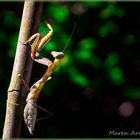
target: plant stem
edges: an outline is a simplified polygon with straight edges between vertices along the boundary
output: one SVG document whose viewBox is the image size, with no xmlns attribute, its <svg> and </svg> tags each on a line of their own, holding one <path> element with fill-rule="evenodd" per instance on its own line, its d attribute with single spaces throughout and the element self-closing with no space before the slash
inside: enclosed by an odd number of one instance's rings
<svg viewBox="0 0 140 140">
<path fill-rule="evenodd" d="M 30 77 L 32 68 L 32 61 L 30 55 L 30 49 L 26 46 L 21 43 L 21 42 L 25 42 L 29 37 L 37 31 L 38 25 L 40 21 L 40 18 L 43 4 L 41 3 L 36 3 L 32 0 L 25 0 L 21 24 L 18 41 L 17 46 L 16 54 L 14 62 L 13 68 L 10 85 L 8 91 L 7 104 L 6 111 L 5 122 L 3 132 L 3 139 L 16 138 L 18 138 L 20 136 L 20 132 L 22 124 L 23 116 L 23 111 L 25 104 L 25 100 L 27 95 L 27 91 L 25 87 L 22 83 L 21 77 L 29 84 Z"/>
</svg>

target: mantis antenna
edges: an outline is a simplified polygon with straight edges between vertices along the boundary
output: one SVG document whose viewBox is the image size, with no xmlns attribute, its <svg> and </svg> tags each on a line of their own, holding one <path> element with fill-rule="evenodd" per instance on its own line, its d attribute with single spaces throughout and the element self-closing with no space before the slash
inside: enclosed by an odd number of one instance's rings
<svg viewBox="0 0 140 140">
<path fill-rule="evenodd" d="M 74 25 L 71 35 L 70 35 L 66 45 L 63 50 L 62 52 L 66 51 L 65 50 L 68 46 L 74 32 L 76 27 L 76 23 L 74 23 Z"/>
<path fill-rule="evenodd" d="M 53 51 L 50 53 L 52 54 L 54 58 L 61 59 L 64 57 L 64 52 L 65 50 L 68 46 L 72 36 L 75 30 L 76 24 L 75 22 L 72 32 L 71 35 L 70 35 L 66 45 L 63 50 L 64 51 L 59 52 Z"/>
</svg>

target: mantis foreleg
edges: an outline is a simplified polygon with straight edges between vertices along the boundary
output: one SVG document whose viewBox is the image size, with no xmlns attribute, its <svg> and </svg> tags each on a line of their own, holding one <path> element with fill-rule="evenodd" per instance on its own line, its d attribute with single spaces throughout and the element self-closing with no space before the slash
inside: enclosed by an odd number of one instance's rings
<svg viewBox="0 0 140 140">
<path fill-rule="evenodd" d="M 53 33 L 53 30 L 50 24 L 46 21 L 45 22 L 47 26 L 50 30 L 48 34 L 42 38 L 40 34 L 41 33 L 37 33 L 33 35 L 24 43 L 21 44 L 27 45 L 31 45 L 31 58 L 35 61 L 41 64 L 48 66 L 53 63 L 48 59 L 46 57 L 40 56 L 39 51 L 41 51 L 44 47 L 46 43 L 50 40 Z"/>
</svg>

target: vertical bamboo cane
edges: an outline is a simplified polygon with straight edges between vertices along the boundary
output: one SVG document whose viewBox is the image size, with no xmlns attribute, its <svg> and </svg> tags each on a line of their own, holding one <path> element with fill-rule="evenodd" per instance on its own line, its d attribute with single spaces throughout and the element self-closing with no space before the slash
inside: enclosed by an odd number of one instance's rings
<svg viewBox="0 0 140 140">
<path fill-rule="evenodd" d="M 42 9 L 42 3 L 36 3 L 32 0 L 25 0 L 21 24 L 18 41 L 17 46 L 16 54 L 14 62 L 13 68 L 10 85 L 8 91 L 7 104 L 6 111 L 5 122 L 3 132 L 3 139 L 16 138 L 17 138 L 20 136 L 20 132 L 22 124 L 23 116 L 23 111 L 25 104 L 25 100 L 27 93 L 25 88 L 22 84 L 21 77 L 19 76 L 22 76 L 27 83 L 29 83 L 32 67 L 32 61 L 30 57 L 29 50 L 29 48 L 28 48 L 19 42 L 24 42 L 28 39 L 30 35 L 36 32 L 40 19 L 40 17 Z"/>
</svg>

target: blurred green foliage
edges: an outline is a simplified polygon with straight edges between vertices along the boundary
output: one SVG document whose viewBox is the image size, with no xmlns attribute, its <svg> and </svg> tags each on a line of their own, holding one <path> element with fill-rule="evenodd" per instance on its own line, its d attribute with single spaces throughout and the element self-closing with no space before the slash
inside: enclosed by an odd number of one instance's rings
<svg viewBox="0 0 140 140">
<path fill-rule="evenodd" d="M 86 79 L 86 75 L 85 77 L 84 75 L 79 73 L 76 68 L 71 68 L 70 71 L 71 71 L 70 74 L 70 78 L 72 81 L 73 82 L 78 85 L 85 88 L 89 86 L 89 82 L 87 78 Z"/>
<path fill-rule="evenodd" d="M 108 71 L 109 70 L 114 66 L 117 65 L 119 58 L 118 59 L 118 54 L 115 52 L 111 52 L 111 53 L 107 55 L 107 57 L 105 61 L 105 67 Z"/>
<path fill-rule="evenodd" d="M 127 88 L 124 93 L 124 94 L 127 98 L 134 99 L 140 99 L 140 88 Z"/>
<path fill-rule="evenodd" d="M 85 7 L 90 8 L 98 8 L 102 7 L 105 3 L 96 1 L 90 2 L 92 1 L 88 1 L 84 2 Z"/>
<path fill-rule="evenodd" d="M 124 39 L 124 43 L 127 45 L 131 45 L 135 42 L 135 38 L 134 35 L 129 35 L 129 34 L 125 36 Z"/>
<path fill-rule="evenodd" d="M 3 25 L 7 27 L 7 28 L 11 28 L 11 26 L 15 28 L 18 28 L 20 24 L 20 19 L 15 15 L 14 11 L 10 11 L 6 10 L 4 12 L 3 10 L 2 16 L 4 17 L 3 20 Z"/>
<path fill-rule="evenodd" d="M 6 33 L 2 30 L 0 30 L 0 40 L 5 40 L 6 36 Z"/>
<path fill-rule="evenodd" d="M 105 37 L 106 36 L 111 32 L 115 32 L 116 33 L 118 29 L 116 25 L 111 21 L 108 22 L 102 26 L 101 26 L 99 30 L 99 34 L 101 37 Z"/>
<path fill-rule="evenodd" d="M 14 33 L 16 34 L 13 34 L 9 41 L 10 41 L 10 47 L 8 51 L 9 57 L 14 58 L 15 56 L 16 49 L 18 38 L 18 33 Z"/>
<path fill-rule="evenodd" d="M 117 7 L 113 4 L 108 5 L 105 9 L 103 9 L 100 13 L 100 17 L 103 18 L 108 18 L 115 14 L 117 11 Z"/>
<path fill-rule="evenodd" d="M 49 4 L 48 9 L 47 7 L 46 11 L 49 15 L 51 17 L 58 22 L 62 22 L 66 20 L 68 16 L 69 12 L 68 14 L 68 9 L 66 7 L 57 5 L 58 4 Z"/>
<path fill-rule="evenodd" d="M 87 51 L 85 50 L 89 51 L 88 50 L 91 51 L 92 51 L 92 49 L 96 48 L 97 43 L 95 39 L 91 38 L 86 38 L 82 40 L 79 42 L 79 48 L 83 50 L 83 51 Z"/>
<path fill-rule="evenodd" d="M 120 67 L 115 67 L 111 69 L 110 73 L 110 77 L 113 83 L 116 84 L 123 84 L 123 75 L 122 71 Z"/>
</svg>

